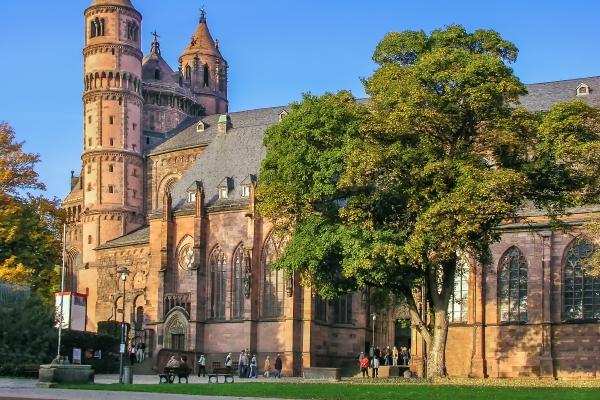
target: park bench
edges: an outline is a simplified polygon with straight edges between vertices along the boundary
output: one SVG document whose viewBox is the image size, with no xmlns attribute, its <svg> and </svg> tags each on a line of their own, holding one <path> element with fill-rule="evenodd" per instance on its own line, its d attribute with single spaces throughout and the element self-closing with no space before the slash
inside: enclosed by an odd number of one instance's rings
<svg viewBox="0 0 600 400">
<path fill-rule="evenodd" d="M 166 367 L 163 369 L 163 373 L 159 374 L 159 383 L 173 383 L 176 376 L 181 384 L 181 379 L 185 377 L 186 383 L 189 383 L 188 380 L 190 373 L 190 369 L 186 367 Z"/>
<path fill-rule="evenodd" d="M 39 374 L 40 365 L 34 364 L 26 364 L 24 367 L 24 371 L 27 376 L 31 376 L 31 378 L 37 378 Z"/>
<path fill-rule="evenodd" d="M 233 373 L 235 370 L 231 368 L 227 368 L 215 367 L 217 368 L 213 368 L 212 373 L 208 374 L 209 381 L 207 382 L 211 383 L 218 383 L 218 378 L 219 376 L 223 376 L 225 380 L 225 383 L 234 383 L 234 378 Z M 228 381 L 228 379 L 229 378 L 232 380 Z M 214 382 L 213 382 L 213 378 L 215 379 Z"/>
</svg>

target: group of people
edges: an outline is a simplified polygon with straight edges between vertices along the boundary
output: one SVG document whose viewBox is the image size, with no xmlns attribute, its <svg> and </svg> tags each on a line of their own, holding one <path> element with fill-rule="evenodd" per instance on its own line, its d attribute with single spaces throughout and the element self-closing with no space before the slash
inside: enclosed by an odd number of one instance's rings
<svg viewBox="0 0 600 400">
<path fill-rule="evenodd" d="M 374 378 L 378 376 L 378 370 L 381 365 L 387 366 L 407 365 L 410 358 L 409 350 L 405 347 L 401 347 L 400 352 L 395 345 L 392 350 L 389 346 L 382 350 L 378 347 L 374 348 L 372 347 L 369 356 L 366 356 L 362 351 L 358 357 L 361 372 L 363 377 L 368 377 L 370 367 L 372 370 L 372 377 Z"/>
<path fill-rule="evenodd" d="M 146 346 L 144 342 L 143 341 L 134 346 L 133 343 L 130 348 L 129 354 L 131 365 L 133 366 L 136 361 L 139 363 L 143 362 L 145 358 L 145 352 Z"/>
<path fill-rule="evenodd" d="M 240 378 L 258 378 L 258 359 L 256 354 L 251 355 L 249 349 L 245 349 L 240 352 L 238 360 L 238 370 Z M 273 366 L 275 370 L 274 377 L 281 378 L 282 362 L 280 355 L 278 353 Z M 268 378 L 270 376 L 271 364 L 270 356 L 266 356 L 264 363 L 263 376 Z M 225 365 L 230 368 L 232 364 L 231 352 L 226 357 Z"/>
<path fill-rule="evenodd" d="M 166 365 L 166 367 L 171 368 L 179 368 L 183 370 L 185 370 L 189 368 L 187 364 L 187 358 L 184 354 L 178 361 L 175 357 L 176 356 L 171 356 L 169 360 Z"/>
</svg>

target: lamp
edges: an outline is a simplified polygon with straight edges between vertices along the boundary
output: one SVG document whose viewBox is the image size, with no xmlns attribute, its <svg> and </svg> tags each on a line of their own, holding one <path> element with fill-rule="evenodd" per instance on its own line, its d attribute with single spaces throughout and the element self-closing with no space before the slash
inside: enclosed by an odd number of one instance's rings
<svg viewBox="0 0 600 400">
<path fill-rule="evenodd" d="M 373 322 L 373 346 L 372 344 L 373 350 L 373 354 L 375 354 L 375 326 L 376 320 L 378 316 L 374 311 L 371 315 Z"/>
<path fill-rule="evenodd" d="M 125 302 L 126 288 L 125 284 L 127 277 L 131 272 L 125 267 L 124 267 L 116 272 L 120 275 L 123 282 L 123 292 L 122 311 L 121 309 L 122 317 L 122 331 L 120 351 L 120 364 L 119 383 L 123 383 L 123 355 L 125 351 L 125 345 L 126 341 L 125 334 L 126 336 L 124 319 L 125 313 Z"/>
</svg>

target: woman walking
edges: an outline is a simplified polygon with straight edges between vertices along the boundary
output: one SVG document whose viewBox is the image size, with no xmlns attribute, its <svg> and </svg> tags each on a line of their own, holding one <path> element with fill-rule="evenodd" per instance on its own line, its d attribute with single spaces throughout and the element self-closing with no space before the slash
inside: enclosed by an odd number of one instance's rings
<svg viewBox="0 0 600 400">
<path fill-rule="evenodd" d="M 264 363 L 264 372 L 263 376 L 267 378 L 269 377 L 270 369 L 271 366 L 270 361 L 270 356 L 267 356 Z"/>
</svg>

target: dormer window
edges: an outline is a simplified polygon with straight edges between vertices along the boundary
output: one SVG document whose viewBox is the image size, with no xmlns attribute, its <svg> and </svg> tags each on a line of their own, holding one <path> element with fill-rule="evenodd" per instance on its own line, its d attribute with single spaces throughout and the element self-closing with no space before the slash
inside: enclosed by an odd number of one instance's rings
<svg viewBox="0 0 600 400">
<path fill-rule="evenodd" d="M 218 185 L 218 190 L 219 198 L 222 199 L 228 198 L 230 188 L 233 188 L 233 181 L 231 178 L 227 177 Z"/>
<path fill-rule="evenodd" d="M 284 118 L 289 114 L 286 110 L 282 110 L 279 115 L 279 122 L 283 121 Z"/>
<path fill-rule="evenodd" d="M 187 201 L 190 203 L 192 203 L 196 201 L 196 193 L 194 192 L 189 192 Z"/>
<path fill-rule="evenodd" d="M 254 175 L 248 175 L 241 183 L 241 197 L 247 198 L 250 197 L 250 192 L 251 186 L 253 182 L 256 182 L 256 176 Z"/>
<path fill-rule="evenodd" d="M 582 83 L 577 87 L 576 94 L 577 92 L 577 96 L 588 95 L 589 95 L 590 91 L 590 90 L 589 86 L 583 83 Z"/>
<path fill-rule="evenodd" d="M 250 186 L 248 185 L 243 185 L 242 187 L 242 191 L 241 193 L 242 197 L 249 197 L 250 195 Z"/>
<path fill-rule="evenodd" d="M 200 182 L 196 181 L 187 189 L 187 201 L 188 203 L 192 203 L 196 202 L 198 189 L 202 187 Z"/>
<path fill-rule="evenodd" d="M 200 121 L 197 125 L 197 132 L 204 132 L 206 128 L 206 124 L 204 122 Z"/>
</svg>

